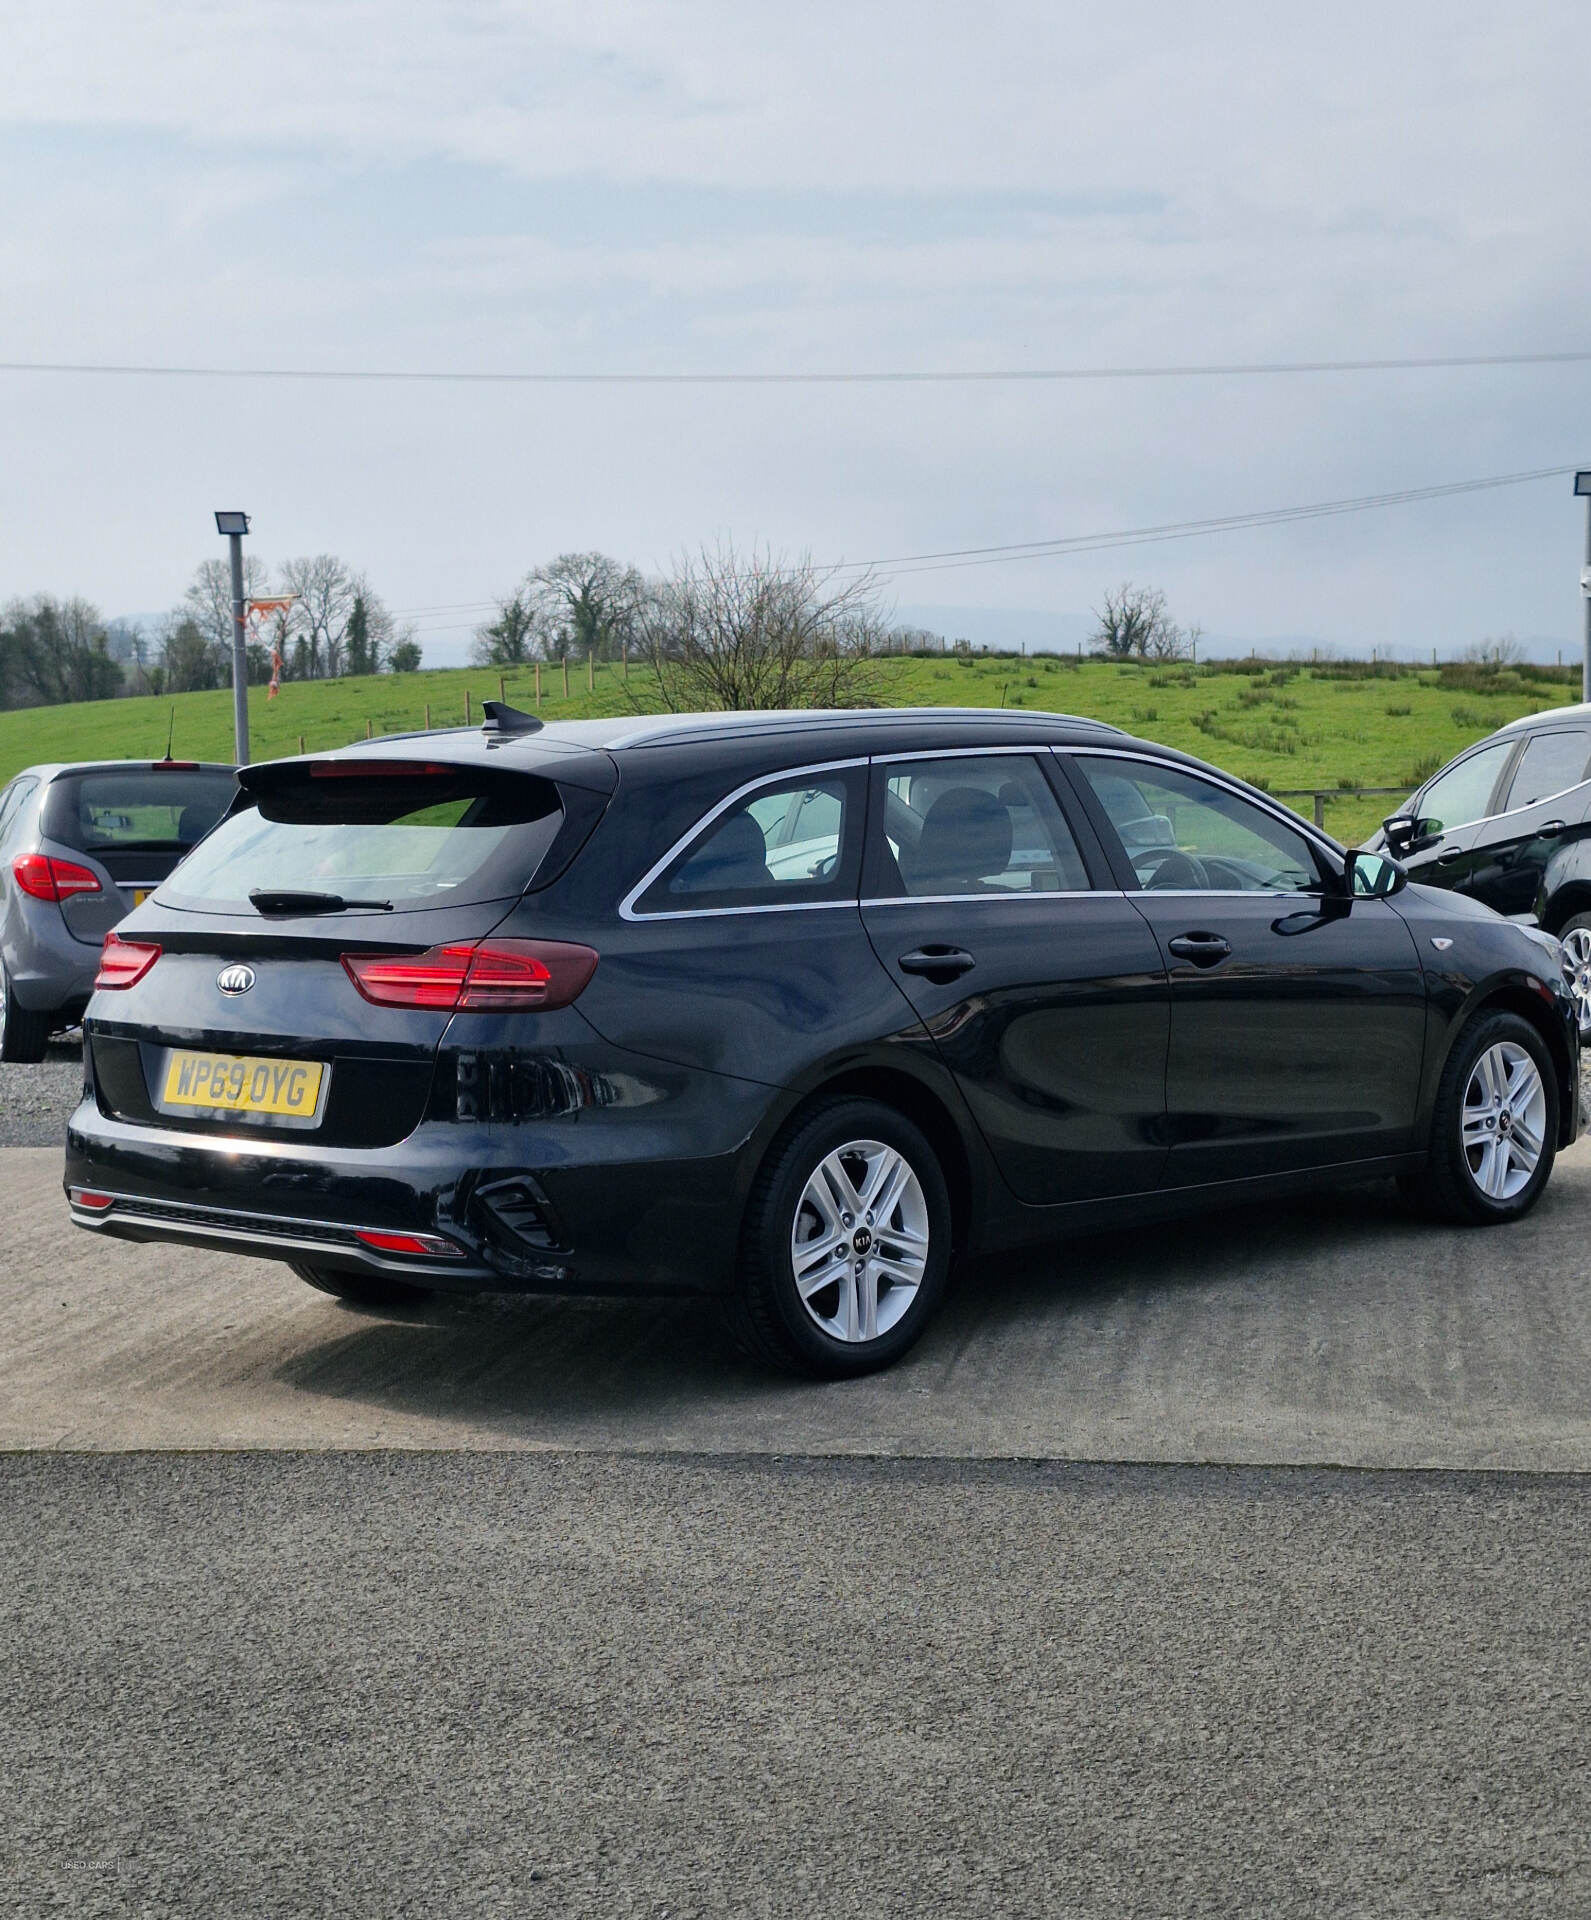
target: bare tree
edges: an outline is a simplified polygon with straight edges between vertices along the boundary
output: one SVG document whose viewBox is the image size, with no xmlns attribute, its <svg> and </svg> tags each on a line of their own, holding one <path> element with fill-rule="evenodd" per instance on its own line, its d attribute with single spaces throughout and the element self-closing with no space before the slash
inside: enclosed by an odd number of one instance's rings
<svg viewBox="0 0 1591 1920">
<path fill-rule="evenodd" d="M 1464 662 L 1496 670 L 1520 664 L 1524 658 L 1524 648 L 1512 634 L 1488 638 L 1465 649 L 1463 656 Z"/>
<path fill-rule="evenodd" d="M 870 666 L 885 633 L 869 575 L 843 580 L 834 571 L 818 569 L 807 556 L 790 564 L 755 550 L 744 558 L 727 544 L 682 560 L 670 578 L 650 591 L 639 609 L 640 644 L 663 705 L 671 710 L 832 707 L 871 705 L 874 693 Z"/>
<path fill-rule="evenodd" d="M 123 668 L 109 653 L 105 626 L 97 608 L 79 597 L 59 601 L 48 595 L 37 595 L 29 601 L 13 601 L 0 616 L 0 657 L 5 661 L 6 703 L 18 705 L 51 704 L 109 698 L 123 691 Z"/>
<path fill-rule="evenodd" d="M 363 594 L 368 604 L 370 596 L 365 581 L 336 556 L 324 553 L 287 560 L 281 568 L 282 590 L 297 596 L 289 623 L 294 639 L 294 678 L 336 677 L 345 670 L 346 632 L 357 602 Z"/>
<path fill-rule="evenodd" d="M 541 614 L 528 586 L 523 586 L 506 598 L 498 600 L 495 619 L 477 628 L 471 647 L 471 658 L 477 664 L 504 667 L 524 664 L 542 650 L 543 628 Z"/>
<path fill-rule="evenodd" d="M 1099 624 L 1092 641 L 1114 657 L 1166 660 L 1184 658 L 1189 650 L 1188 636 L 1171 620 L 1162 590 L 1125 583 L 1105 596 L 1102 607 L 1094 611 Z"/>
<path fill-rule="evenodd" d="M 519 594 L 537 617 L 545 656 L 612 658 L 635 633 L 638 617 L 647 592 L 645 581 L 634 567 L 597 552 L 565 553 L 528 574 Z"/>
<path fill-rule="evenodd" d="M 199 564 L 179 606 L 173 612 L 167 624 L 171 633 L 185 621 L 189 621 L 210 653 L 212 674 L 201 682 L 187 681 L 183 684 L 219 685 L 230 682 L 233 641 L 233 606 L 229 563 L 212 558 Z M 253 597 L 268 592 L 268 572 L 265 562 L 254 554 L 244 555 L 244 596 Z M 187 672 L 197 671 L 193 664 L 192 638 L 184 640 L 183 655 Z"/>
</svg>

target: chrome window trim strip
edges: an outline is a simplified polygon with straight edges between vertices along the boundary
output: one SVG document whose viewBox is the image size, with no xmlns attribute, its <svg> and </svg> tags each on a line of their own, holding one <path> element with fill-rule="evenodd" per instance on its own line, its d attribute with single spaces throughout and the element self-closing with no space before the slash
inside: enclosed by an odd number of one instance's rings
<svg viewBox="0 0 1591 1920">
<path fill-rule="evenodd" d="M 621 919 L 632 923 L 768 911 L 791 911 L 814 907 L 857 906 L 854 897 L 838 901 L 777 903 L 759 903 L 745 907 L 685 908 L 643 913 L 636 910 L 636 903 L 686 847 L 718 817 L 749 794 L 781 782 L 795 782 L 809 776 L 867 766 L 867 756 L 856 756 L 845 759 L 780 769 L 761 775 L 730 793 L 693 824 L 622 899 L 618 911 Z"/>
<path fill-rule="evenodd" d="M 938 895 L 901 895 L 865 898 L 859 903 L 862 908 L 873 908 L 966 903 L 1021 902 L 1099 899 L 1108 898 L 1121 899 L 1127 897 L 1123 889 L 1102 888 L 1077 890 L 997 890 L 983 893 Z"/>
</svg>

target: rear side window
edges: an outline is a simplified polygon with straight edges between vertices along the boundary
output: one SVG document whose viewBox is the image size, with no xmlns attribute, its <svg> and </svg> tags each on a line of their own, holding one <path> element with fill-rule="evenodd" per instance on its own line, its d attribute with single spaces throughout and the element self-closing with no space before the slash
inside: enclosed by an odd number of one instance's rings
<svg viewBox="0 0 1591 1920">
<path fill-rule="evenodd" d="M 642 915 L 820 903 L 855 896 L 861 798 L 860 770 L 844 769 L 772 780 L 712 814 L 634 904 Z"/>
<path fill-rule="evenodd" d="M 1535 734 L 1527 743 L 1511 782 L 1503 809 L 1513 811 L 1557 794 L 1582 782 L 1591 752 L 1591 736 L 1583 730 L 1565 729 Z"/>
<path fill-rule="evenodd" d="M 118 851 L 173 854 L 190 849 L 220 820 L 237 793 L 235 778 L 228 772 L 200 769 L 162 769 L 143 766 L 64 775 L 52 782 L 41 823 L 46 837 L 91 855 Z"/>
<path fill-rule="evenodd" d="M 157 895 L 164 905 L 201 910 L 248 911 L 251 892 L 319 892 L 399 910 L 515 896 L 529 886 L 563 824 L 563 808 L 556 783 L 536 776 L 449 767 L 383 769 L 336 761 L 286 768 L 266 777 L 258 790 L 179 866 Z"/>
</svg>

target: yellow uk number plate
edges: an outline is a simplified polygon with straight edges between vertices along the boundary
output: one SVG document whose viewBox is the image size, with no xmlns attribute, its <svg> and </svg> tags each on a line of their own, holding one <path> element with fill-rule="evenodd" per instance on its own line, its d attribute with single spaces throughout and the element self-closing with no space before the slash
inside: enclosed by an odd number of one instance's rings
<svg viewBox="0 0 1591 1920">
<path fill-rule="evenodd" d="M 163 1105 L 262 1114 L 302 1120 L 312 1119 L 317 1112 L 325 1065 L 321 1063 L 172 1050 L 168 1056 L 163 1092 Z"/>
</svg>

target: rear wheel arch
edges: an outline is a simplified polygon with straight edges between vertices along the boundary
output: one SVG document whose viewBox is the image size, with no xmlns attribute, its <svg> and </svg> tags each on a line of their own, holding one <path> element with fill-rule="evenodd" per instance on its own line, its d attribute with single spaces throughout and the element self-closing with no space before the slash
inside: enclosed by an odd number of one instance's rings
<svg viewBox="0 0 1591 1920">
<path fill-rule="evenodd" d="M 805 1092 L 800 1102 L 784 1119 L 779 1130 L 781 1135 L 817 1103 L 844 1096 L 871 1099 L 893 1108 L 918 1127 L 927 1138 L 939 1163 L 950 1198 L 953 1242 L 958 1250 L 966 1247 L 971 1237 L 975 1211 L 972 1167 L 966 1145 L 953 1114 L 940 1096 L 912 1074 L 884 1067 L 863 1066 L 834 1075 Z"/>
<path fill-rule="evenodd" d="M 1591 882 L 1575 881 L 1562 886 L 1551 894 L 1542 922 L 1544 929 L 1557 936 L 1570 919 L 1577 915 L 1591 913 Z"/>
</svg>

